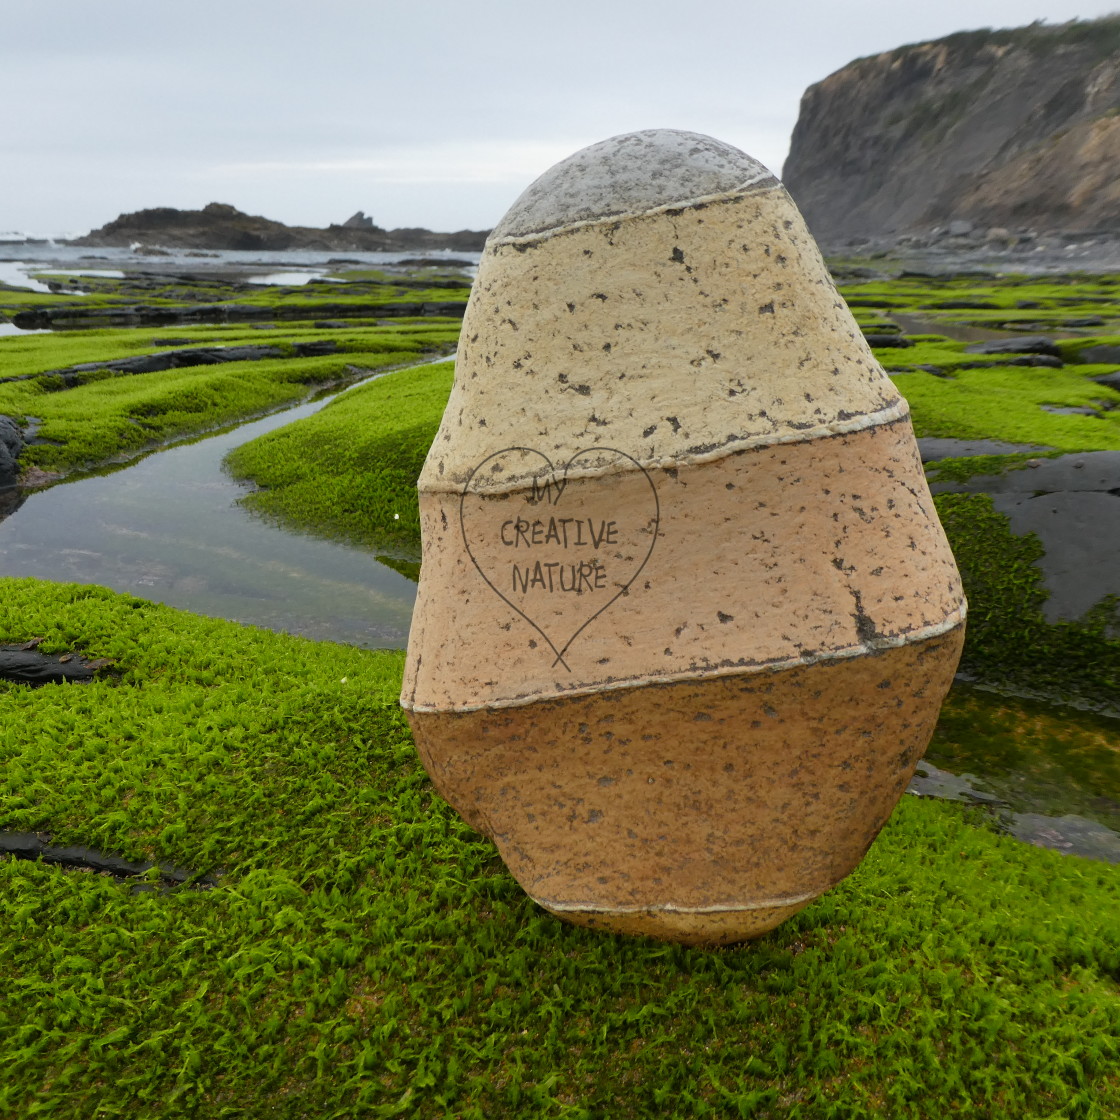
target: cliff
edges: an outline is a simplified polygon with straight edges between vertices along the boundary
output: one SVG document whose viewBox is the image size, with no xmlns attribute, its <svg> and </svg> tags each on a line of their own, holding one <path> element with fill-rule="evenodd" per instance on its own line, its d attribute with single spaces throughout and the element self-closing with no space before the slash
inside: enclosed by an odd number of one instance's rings
<svg viewBox="0 0 1120 1120">
<path fill-rule="evenodd" d="M 99 229 L 71 242 L 76 245 L 100 247 L 126 247 L 134 243 L 171 248 L 230 250 L 308 250 L 387 251 L 448 248 L 462 251 L 481 250 L 487 231 L 463 231 L 443 233 L 417 228 L 386 230 L 376 226 L 360 212 L 343 224 L 322 229 L 290 226 L 262 217 L 248 215 L 227 204 L 211 203 L 201 210 L 190 211 L 163 207 L 123 214 Z"/>
<path fill-rule="evenodd" d="M 854 61 L 806 90 L 782 177 L 817 238 L 829 246 L 857 238 L 921 232 L 955 221 L 985 228 L 1057 230 L 1069 233 L 1120 232 L 1120 14 L 1097 20 L 1005 30 L 963 32 Z"/>
</svg>

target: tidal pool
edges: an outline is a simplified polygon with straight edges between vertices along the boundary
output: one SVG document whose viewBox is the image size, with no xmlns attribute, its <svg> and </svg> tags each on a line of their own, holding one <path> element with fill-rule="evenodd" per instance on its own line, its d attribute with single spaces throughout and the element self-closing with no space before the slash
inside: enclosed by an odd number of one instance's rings
<svg viewBox="0 0 1120 1120">
<path fill-rule="evenodd" d="M 236 502 L 248 489 L 223 473 L 222 459 L 232 448 L 319 410 L 333 394 L 192 442 L 169 447 L 112 472 L 77 478 L 30 494 L 0 524 L 0 574 L 99 584 L 202 614 L 367 648 L 403 648 L 406 643 L 416 585 L 363 549 L 278 528 L 249 513 Z"/>
</svg>

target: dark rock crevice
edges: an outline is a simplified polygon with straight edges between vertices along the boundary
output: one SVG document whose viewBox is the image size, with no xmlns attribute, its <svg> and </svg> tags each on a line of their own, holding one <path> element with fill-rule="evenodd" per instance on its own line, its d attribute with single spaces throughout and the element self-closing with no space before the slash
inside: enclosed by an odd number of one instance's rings
<svg viewBox="0 0 1120 1120">
<path fill-rule="evenodd" d="M 156 864 L 150 861 L 134 861 L 79 845 L 53 845 L 51 836 L 45 833 L 0 831 L 0 854 L 22 859 L 40 861 L 69 869 L 109 875 L 121 881 L 146 876 L 155 867 L 158 871 L 160 883 L 147 880 L 134 886 L 133 891 L 156 890 L 160 887 L 186 885 L 199 889 L 211 889 L 217 885 L 216 878 L 164 864 Z"/>
</svg>

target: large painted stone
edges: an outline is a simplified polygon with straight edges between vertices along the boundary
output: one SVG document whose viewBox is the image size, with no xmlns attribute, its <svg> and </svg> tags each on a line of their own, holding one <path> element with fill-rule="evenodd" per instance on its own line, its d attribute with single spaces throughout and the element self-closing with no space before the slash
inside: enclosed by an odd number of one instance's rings
<svg viewBox="0 0 1120 1120">
<path fill-rule="evenodd" d="M 464 322 L 452 395 L 419 482 L 424 561 L 402 696 L 421 756 L 435 785 L 469 823 L 493 839 L 511 872 L 539 905 L 580 925 L 696 943 L 725 943 L 760 935 L 834 885 L 858 863 L 905 788 L 930 735 L 960 654 L 965 608 L 956 567 L 930 500 L 904 401 L 871 355 L 790 198 L 769 172 L 737 149 L 698 134 L 659 129 L 616 137 L 582 150 L 549 170 L 519 198 L 488 240 Z"/>
</svg>

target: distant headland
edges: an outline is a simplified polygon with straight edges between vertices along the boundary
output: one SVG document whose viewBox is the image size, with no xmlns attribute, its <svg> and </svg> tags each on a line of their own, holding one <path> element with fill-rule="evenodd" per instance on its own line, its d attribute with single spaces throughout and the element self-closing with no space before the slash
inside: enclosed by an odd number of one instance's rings
<svg viewBox="0 0 1120 1120">
<path fill-rule="evenodd" d="M 127 247 L 137 244 L 156 247 L 215 250 L 305 250 L 390 251 L 421 249 L 481 250 L 489 231 L 434 232 L 423 228 L 382 229 L 360 210 L 342 224 L 332 224 L 325 229 L 284 225 L 278 221 L 247 214 L 228 204 L 212 202 L 201 210 L 182 210 L 166 207 L 146 209 L 124 214 L 103 226 L 68 244 L 95 247 Z"/>
</svg>

